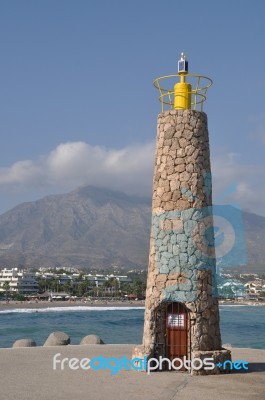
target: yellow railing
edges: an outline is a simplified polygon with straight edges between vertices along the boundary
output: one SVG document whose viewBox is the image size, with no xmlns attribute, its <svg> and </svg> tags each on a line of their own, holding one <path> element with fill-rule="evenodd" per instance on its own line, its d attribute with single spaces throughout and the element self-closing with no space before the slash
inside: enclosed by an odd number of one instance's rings
<svg viewBox="0 0 265 400">
<path fill-rule="evenodd" d="M 206 95 L 208 88 L 214 83 L 211 79 L 205 76 L 192 74 L 186 74 L 185 77 L 186 81 L 192 85 L 191 96 L 191 109 L 196 110 L 203 111 L 203 104 L 206 99 Z M 162 107 L 162 113 L 166 109 L 174 109 L 174 86 L 180 79 L 181 74 L 176 74 L 159 77 L 154 80 L 154 86 L 158 89 L 160 94 L 159 99 L 161 103 Z M 171 87 L 169 89 L 165 88 L 164 83 L 167 83 L 167 87 Z"/>
</svg>

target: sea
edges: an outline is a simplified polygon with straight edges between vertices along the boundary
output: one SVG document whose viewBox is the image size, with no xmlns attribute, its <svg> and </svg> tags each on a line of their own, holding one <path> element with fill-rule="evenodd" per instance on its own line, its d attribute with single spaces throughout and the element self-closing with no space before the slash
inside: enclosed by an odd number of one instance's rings
<svg viewBox="0 0 265 400">
<path fill-rule="evenodd" d="M 142 342 L 144 315 L 144 307 L 92 307 L 86 306 L 76 307 L 33 309 L 24 309 L 4 310 L 0 311 L 0 348 L 6 348 L 11 347 L 15 340 L 23 338 L 33 338 L 40 347 L 52 331 L 62 331 L 68 334 L 71 339 L 71 344 L 79 344 L 83 337 L 90 334 L 98 334 L 106 344 L 138 344 Z M 223 344 L 228 344 L 233 347 L 265 349 L 265 307 L 261 306 L 225 305 L 220 305 L 221 332 Z"/>
</svg>

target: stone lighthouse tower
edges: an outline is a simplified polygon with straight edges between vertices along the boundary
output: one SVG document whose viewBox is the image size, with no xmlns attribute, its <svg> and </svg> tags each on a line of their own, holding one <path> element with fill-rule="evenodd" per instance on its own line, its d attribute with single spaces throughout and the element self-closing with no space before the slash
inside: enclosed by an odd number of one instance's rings
<svg viewBox="0 0 265 400">
<path fill-rule="evenodd" d="M 202 76 L 189 74 L 187 57 L 182 53 L 178 65 L 178 74 L 157 78 L 154 83 L 160 94 L 159 99 L 162 105 L 162 111 L 158 116 L 152 207 L 152 219 L 144 328 L 143 345 L 134 348 L 134 357 L 142 358 L 158 358 L 164 357 L 170 360 L 179 359 L 179 370 L 185 370 L 182 360 L 213 358 L 215 364 L 222 364 L 231 357 L 230 352 L 222 348 L 219 323 L 219 313 L 216 286 L 214 234 L 212 210 L 211 174 L 207 116 L 202 110 L 206 97 L 207 89 L 213 84 L 210 79 Z M 223 368 L 215 366 L 212 370 L 205 370 L 201 362 L 198 369 L 191 367 L 191 372 L 199 374 L 220 373 Z M 168 366 L 165 361 L 164 368 Z M 168 88 L 163 87 L 166 83 Z"/>
</svg>

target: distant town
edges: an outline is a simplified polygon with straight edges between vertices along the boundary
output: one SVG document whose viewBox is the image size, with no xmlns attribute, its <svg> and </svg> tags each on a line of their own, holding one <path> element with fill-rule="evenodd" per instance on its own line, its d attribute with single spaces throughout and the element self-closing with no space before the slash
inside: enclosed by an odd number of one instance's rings
<svg viewBox="0 0 265 400">
<path fill-rule="evenodd" d="M 50 268 L 28 269 L 18 268 L 5 269 L 0 270 L 0 300 L 20 300 L 33 299 L 54 301 L 59 300 L 71 300 L 85 298 L 118 298 L 116 297 L 133 300 L 144 298 L 146 286 L 146 271 L 142 270 L 134 270 L 128 271 L 126 275 L 117 269 L 113 271 L 109 270 L 104 272 L 94 271 L 89 273 L 73 267 L 49 269 Z"/>
<path fill-rule="evenodd" d="M 147 270 L 127 270 L 117 267 L 102 271 L 95 270 L 85 271 L 78 268 L 70 267 L 50 269 L 48 268 L 38 268 L 40 269 L 15 267 L 9 269 L 5 268 L 0 271 L 0 300 L 16 300 L 20 301 L 29 300 L 42 301 L 40 300 L 57 301 L 73 301 L 76 299 L 93 299 L 97 298 L 104 299 L 117 298 L 131 301 L 145 299 L 146 281 Z M 217 277 L 218 289 L 218 295 L 221 300 L 244 300 L 265 302 L 265 274 L 230 272 L 223 273 Z"/>
</svg>

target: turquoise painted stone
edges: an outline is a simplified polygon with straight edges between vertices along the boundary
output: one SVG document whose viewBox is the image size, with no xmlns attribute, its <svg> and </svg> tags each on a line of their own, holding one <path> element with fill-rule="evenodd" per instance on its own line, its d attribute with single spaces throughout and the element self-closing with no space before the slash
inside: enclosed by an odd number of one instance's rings
<svg viewBox="0 0 265 400">
<path fill-rule="evenodd" d="M 178 234 L 177 237 L 177 241 L 180 242 L 187 241 L 187 236 L 184 234 Z"/>
<path fill-rule="evenodd" d="M 188 262 L 188 258 L 186 253 L 180 253 L 179 257 L 180 261 L 180 263 L 187 263 Z"/>
<path fill-rule="evenodd" d="M 194 208 L 189 208 L 191 209 L 188 209 L 181 211 L 181 219 L 184 221 L 190 220 L 191 219 L 193 214 L 195 210 Z"/>
</svg>

